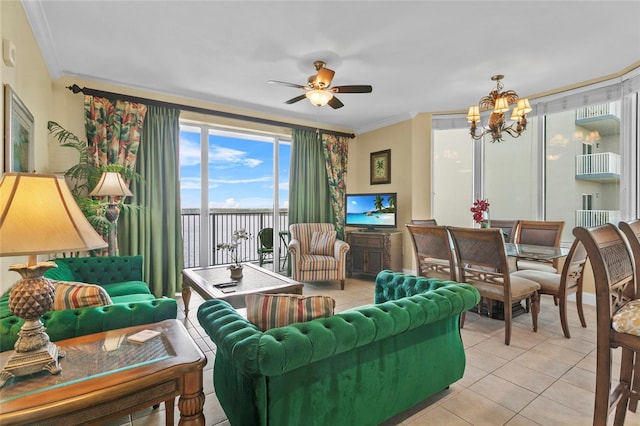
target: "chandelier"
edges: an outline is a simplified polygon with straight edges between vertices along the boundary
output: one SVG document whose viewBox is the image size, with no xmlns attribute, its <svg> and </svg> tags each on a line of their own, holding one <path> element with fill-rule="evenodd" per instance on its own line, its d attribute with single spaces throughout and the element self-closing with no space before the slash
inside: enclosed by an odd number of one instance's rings
<svg viewBox="0 0 640 426">
<path fill-rule="evenodd" d="M 515 91 L 509 90 L 502 92 L 503 86 L 501 80 L 505 77 L 502 75 L 493 75 L 491 80 L 496 82 L 496 89 L 490 92 L 488 96 L 481 98 L 478 104 L 470 106 L 468 111 L 467 120 L 471 124 L 470 129 L 470 134 L 474 140 L 480 140 L 485 134 L 490 134 L 492 138 L 491 142 L 498 142 L 503 141 L 504 132 L 515 138 L 519 137 L 526 128 L 527 121 L 525 115 L 532 110 L 529 103 L 528 99 L 520 99 Z M 492 112 L 490 115 L 488 124 L 484 130 L 476 134 L 477 126 L 480 120 L 480 108 L 487 109 L 491 108 Z M 506 124 L 505 115 L 513 104 L 515 104 L 510 119 L 515 122 L 508 125 Z"/>
</svg>

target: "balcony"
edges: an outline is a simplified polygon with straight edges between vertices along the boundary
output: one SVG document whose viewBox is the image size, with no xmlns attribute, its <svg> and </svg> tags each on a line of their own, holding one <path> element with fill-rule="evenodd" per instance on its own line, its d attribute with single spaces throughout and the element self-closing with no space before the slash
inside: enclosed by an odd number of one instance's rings
<svg viewBox="0 0 640 426">
<path fill-rule="evenodd" d="M 621 218 L 620 211 L 618 210 L 576 210 L 576 226 L 586 227 L 589 228 L 603 225 L 607 223 L 618 224 Z"/>
<path fill-rule="evenodd" d="M 587 155 L 580 155 L 576 157 L 576 179 L 603 182 L 617 182 L 620 178 L 620 155 L 615 153 L 607 152 Z"/>
<path fill-rule="evenodd" d="M 620 102 L 610 102 L 612 103 L 599 104 L 577 109 L 575 124 L 588 130 L 593 131 L 597 131 L 600 136 L 619 134 L 620 124 L 621 106 Z"/>
<path fill-rule="evenodd" d="M 188 268 L 232 263 L 227 251 L 217 251 L 215 247 L 217 243 L 229 241 L 234 230 L 243 228 L 253 236 L 239 246 L 239 258 L 247 262 L 258 262 L 257 248 L 259 243 L 257 236 L 259 231 L 266 227 L 273 227 L 274 222 L 273 211 L 268 209 L 209 209 L 208 220 L 209 236 L 208 244 L 209 252 L 207 256 L 209 265 L 200 265 L 200 224 L 201 218 L 200 209 L 183 209 L 181 214 L 182 234 L 184 246 L 184 267 Z M 288 230 L 288 210 L 280 210 L 279 230 Z"/>
</svg>

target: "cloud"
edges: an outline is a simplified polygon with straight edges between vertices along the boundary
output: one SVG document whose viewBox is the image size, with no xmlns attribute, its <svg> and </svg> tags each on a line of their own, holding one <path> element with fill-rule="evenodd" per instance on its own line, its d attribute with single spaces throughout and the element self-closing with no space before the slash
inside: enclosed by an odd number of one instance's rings
<svg viewBox="0 0 640 426">
<path fill-rule="evenodd" d="M 240 165 L 252 168 L 258 166 L 263 163 L 263 160 L 252 158 L 246 158 L 247 152 L 226 147 L 214 146 L 209 155 L 209 162 L 217 165 L 220 163 L 228 165 Z"/>
<path fill-rule="evenodd" d="M 183 137 L 180 142 L 180 154 L 179 156 L 180 166 L 191 166 L 200 164 L 201 160 L 200 145 L 193 142 Z"/>
<path fill-rule="evenodd" d="M 248 183 L 267 182 L 271 182 L 273 177 L 266 176 L 264 177 L 253 178 L 243 179 L 210 179 L 210 184 L 243 184 Z"/>
</svg>

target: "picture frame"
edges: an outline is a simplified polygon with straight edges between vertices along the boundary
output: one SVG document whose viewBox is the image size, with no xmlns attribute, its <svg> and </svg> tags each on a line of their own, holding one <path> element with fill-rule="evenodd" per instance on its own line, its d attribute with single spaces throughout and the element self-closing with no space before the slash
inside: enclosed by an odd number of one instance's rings
<svg viewBox="0 0 640 426">
<path fill-rule="evenodd" d="M 29 172 L 34 171 L 34 134 L 35 130 L 34 117 L 9 84 L 4 84 L 5 106 L 5 120 L 4 124 L 5 130 L 5 149 L 4 153 L 5 161 L 5 172 Z"/>
<path fill-rule="evenodd" d="M 391 183 L 391 149 L 374 152 L 370 154 L 370 185 L 379 184 L 386 184 Z"/>
</svg>

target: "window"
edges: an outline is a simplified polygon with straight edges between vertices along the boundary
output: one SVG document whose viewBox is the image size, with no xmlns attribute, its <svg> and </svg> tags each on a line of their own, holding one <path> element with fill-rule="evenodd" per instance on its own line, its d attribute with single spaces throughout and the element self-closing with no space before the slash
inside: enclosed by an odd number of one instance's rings
<svg viewBox="0 0 640 426">
<path fill-rule="evenodd" d="M 216 243 L 229 241 L 234 230 L 244 227 L 253 237 L 238 248 L 239 257 L 244 261 L 254 261 L 258 259 L 257 234 L 262 228 L 269 227 L 285 231 L 288 227 L 288 190 L 290 147 L 290 139 L 281 136 L 229 130 L 207 125 L 183 122 L 180 129 L 180 183 L 185 267 L 231 263 L 228 251 L 216 251 Z M 280 241 L 276 238 L 274 250 L 275 254 Z"/>
<path fill-rule="evenodd" d="M 640 154 L 638 150 L 640 127 L 639 108 L 640 68 L 626 76 L 608 84 L 604 83 L 537 100 L 526 131 L 518 139 L 508 138 L 502 143 L 474 142 L 468 134 L 468 124 L 463 116 L 453 115 L 433 116 L 433 216 L 442 224 L 469 226 L 473 224 L 469 208 L 476 198 L 488 198 L 492 219 L 562 220 L 565 224 L 562 240 L 564 246 L 573 242 L 572 230 L 576 226 L 597 226 L 608 222 L 616 224 L 620 221 L 638 217 L 640 210 L 638 197 Z M 457 173 L 451 164 L 443 160 L 443 153 L 451 151 L 462 157 L 470 169 L 466 181 L 453 181 Z M 462 210 L 467 217 L 459 216 Z M 473 160 L 468 158 L 473 151 Z"/>
</svg>

